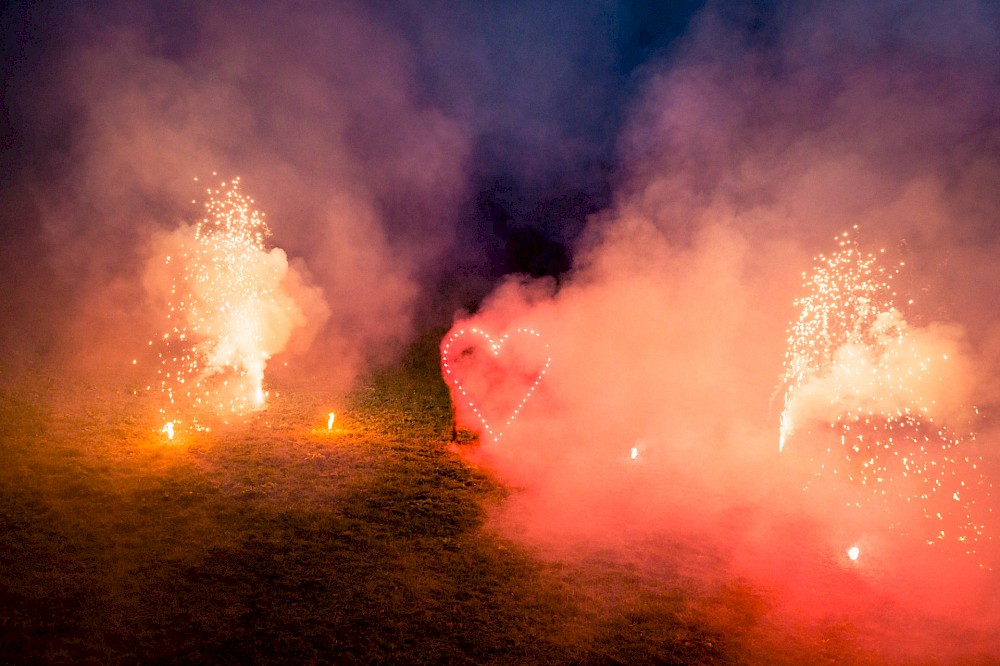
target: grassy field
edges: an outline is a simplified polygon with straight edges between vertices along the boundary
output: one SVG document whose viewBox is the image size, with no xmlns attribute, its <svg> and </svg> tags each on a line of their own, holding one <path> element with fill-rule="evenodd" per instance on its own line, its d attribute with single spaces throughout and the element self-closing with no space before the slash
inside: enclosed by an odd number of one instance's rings
<svg viewBox="0 0 1000 666">
<path fill-rule="evenodd" d="M 268 410 L 244 423 L 166 442 L 158 428 L 153 398 L 133 387 L 68 384 L 41 373 L 0 393 L 0 662 L 97 663 L 622 663 L 863 663 L 880 661 L 860 647 L 850 624 L 832 624 L 809 632 L 775 625 L 766 593 L 741 580 L 692 583 L 666 562 L 655 577 L 599 552 L 572 559 L 545 558 L 494 529 L 487 517 L 510 492 L 462 458 L 458 450 L 475 442 L 452 443 L 449 398 L 438 369 L 436 335 L 420 339 L 400 365 L 372 376 L 350 395 L 330 395 L 321 386 L 277 386 Z M 326 413 L 335 408 L 339 415 L 333 431 L 326 429 Z"/>
</svg>

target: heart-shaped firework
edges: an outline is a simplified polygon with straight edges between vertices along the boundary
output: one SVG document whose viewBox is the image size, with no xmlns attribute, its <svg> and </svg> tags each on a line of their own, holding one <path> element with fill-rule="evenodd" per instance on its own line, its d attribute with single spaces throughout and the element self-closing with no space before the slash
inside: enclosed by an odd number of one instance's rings
<svg viewBox="0 0 1000 666">
<path fill-rule="evenodd" d="M 496 442 L 512 423 L 534 392 L 551 363 L 548 344 L 543 341 L 539 333 L 531 329 L 519 328 L 496 339 L 478 328 L 459 328 L 449 335 L 442 346 L 442 369 L 444 378 L 453 389 L 453 396 L 456 407 L 456 418 L 460 418 L 462 412 L 474 414 L 486 433 Z"/>
</svg>

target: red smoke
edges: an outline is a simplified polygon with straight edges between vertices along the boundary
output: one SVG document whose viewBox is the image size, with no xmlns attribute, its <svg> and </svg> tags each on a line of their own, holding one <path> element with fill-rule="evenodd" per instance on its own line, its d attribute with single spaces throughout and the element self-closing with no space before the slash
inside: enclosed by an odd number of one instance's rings
<svg viewBox="0 0 1000 666">
<path fill-rule="evenodd" d="M 836 233 L 857 223 L 863 248 L 884 248 L 906 260 L 908 276 L 895 285 L 916 344 L 954 360 L 934 386 L 946 402 L 968 397 L 981 411 L 974 451 L 994 475 L 1000 442 L 991 424 L 997 404 L 997 320 L 991 294 L 1000 275 L 987 253 L 1000 250 L 988 227 L 1000 211 L 996 124 L 998 61 L 996 22 L 982 30 L 986 10 L 970 4 L 957 16 L 931 5 L 902 17 L 859 2 L 843 8 L 782 11 L 765 35 L 743 33 L 709 10 L 663 68 L 651 70 L 621 149 L 628 168 L 613 209 L 592 219 L 577 252 L 573 271 L 559 284 L 511 277 L 471 316 L 460 316 L 455 329 L 475 327 L 499 334 L 522 326 L 538 330 L 552 346 L 552 369 L 499 444 L 485 440 L 474 455 L 516 490 L 499 521 L 537 544 L 610 548 L 630 562 L 659 538 L 665 550 L 689 540 L 725 556 L 731 575 L 746 576 L 774 592 L 787 621 L 841 616 L 861 628 L 867 642 L 888 656 L 997 654 L 997 512 L 985 507 L 994 539 L 972 558 L 890 531 L 892 521 L 909 511 L 905 492 L 882 516 L 860 515 L 850 508 L 851 483 L 837 478 L 806 494 L 801 488 L 814 473 L 809 457 L 778 455 L 779 389 L 786 339 L 801 274 L 810 269 L 810 257 L 830 250 Z"/>
</svg>

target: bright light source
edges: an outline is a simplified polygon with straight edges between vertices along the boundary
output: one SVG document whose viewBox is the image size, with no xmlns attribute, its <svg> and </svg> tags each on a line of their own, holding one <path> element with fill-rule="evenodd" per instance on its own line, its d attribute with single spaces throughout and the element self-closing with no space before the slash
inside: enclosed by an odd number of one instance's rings
<svg viewBox="0 0 1000 666">
<path fill-rule="evenodd" d="M 335 417 L 335 413 L 330 411 L 328 419 L 328 430 L 332 429 L 332 427 L 334 423 Z"/>
<path fill-rule="evenodd" d="M 167 434 L 168 439 L 172 440 L 174 436 L 174 422 L 167 422 L 160 431 Z"/>
<path fill-rule="evenodd" d="M 847 551 L 849 558 L 853 561 L 857 560 L 860 553 L 860 549 L 856 546 L 851 546 Z"/>
<path fill-rule="evenodd" d="M 630 456 L 633 460 L 637 458 L 639 452 L 637 447 L 632 447 L 631 450 Z"/>
</svg>

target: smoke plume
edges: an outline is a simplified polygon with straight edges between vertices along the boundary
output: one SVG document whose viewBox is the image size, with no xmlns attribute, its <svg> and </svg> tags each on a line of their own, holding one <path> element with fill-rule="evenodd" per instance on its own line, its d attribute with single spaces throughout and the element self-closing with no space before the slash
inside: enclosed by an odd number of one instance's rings
<svg viewBox="0 0 1000 666">
<path fill-rule="evenodd" d="M 36 251 L 42 262 L 22 269 L 20 294 L 40 285 L 22 307 L 44 322 L 34 340 L 27 340 L 14 320 L 6 327 L 25 355 L 40 353 L 105 373 L 141 354 L 143 345 L 163 326 L 158 294 L 144 292 L 142 276 L 147 266 L 163 259 L 162 236 L 201 217 L 193 201 L 203 197 L 202 185 L 239 177 L 268 216 L 273 245 L 284 250 L 299 282 L 316 284 L 333 317 L 312 319 L 314 345 L 302 363 L 336 383 L 352 376 L 364 363 L 389 356 L 409 337 L 421 285 L 452 241 L 457 206 L 465 187 L 461 171 L 469 150 L 469 130 L 420 98 L 406 39 L 362 5 L 243 3 L 152 5 L 115 2 L 97 11 L 46 3 L 24 4 L 27 67 L 12 79 L 12 113 L 21 166 L 9 198 L 21 197 L 26 218 L 21 220 L 26 251 Z"/>
<path fill-rule="evenodd" d="M 802 417 L 831 423 L 851 406 L 829 404 L 830 383 L 849 370 L 856 387 L 855 406 L 868 405 L 890 377 L 906 376 L 913 357 L 950 360 L 915 377 L 907 390 L 936 405 L 933 417 L 980 412 L 960 455 L 983 460 L 967 483 L 975 484 L 984 466 L 996 479 L 996 313 L 989 303 L 999 275 L 988 254 L 997 252 L 997 142 L 1000 15 L 986 4 L 888 6 L 862 3 L 778 5 L 765 13 L 746 15 L 723 4 L 705 9 L 669 55 L 648 70 L 620 144 L 622 170 L 613 207 L 591 219 L 575 250 L 573 269 L 559 284 L 513 276 L 473 314 L 459 315 L 456 329 L 476 327 L 495 337 L 520 327 L 538 331 L 551 347 L 551 369 L 499 443 L 485 443 L 474 455 L 517 490 L 499 520 L 541 544 L 602 544 L 628 559 L 653 535 L 696 540 L 730 556 L 733 568 L 781 589 L 798 617 L 834 615 L 879 595 L 932 618 L 945 614 L 983 638 L 972 649 L 983 649 L 998 612 L 979 567 L 996 567 L 996 549 L 989 546 L 970 559 L 941 559 L 918 537 L 890 557 L 893 516 L 910 513 L 906 492 L 886 504 L 886 513 L 859 518 L 853 509 L 858 483 L 835 477 L 804 494 L 802 490 L 820 471 L 811 455 L 778 455 L 782 366 L 801 282 L 816 255 L 833 251 L 840 233 L 858 224 L 859 245 L 907 264 L 893 287 L 901 310 L 879 324 L 882 332 L 905 330 L 907 349 L 890 353 L 875 347 L 839 350 L 829 373 L 807 386 Z M 827 557 L 839 567 L 858 567 L 844 553 L 854 542 L 863 542 L 860 577 L 878 584 L 851 602 L 837 596 L 836 576 L 801 572 L 801 557 Z M 946 635 L 928 630 L 925 639 L 894 650 L 962 650 Z M 886 627 L 872 618 L 871 636 L 884 636 Z M 995 523 L 995 496 L 985 508 L 988 523 Z M 939 584 L 952 585 L 948 604 L 942 604 Z M 948 455 L 927 464 L 944 467 L 959 459 Z M 489 394 L 474 397 L 493 411 Z"/>
</svg>

